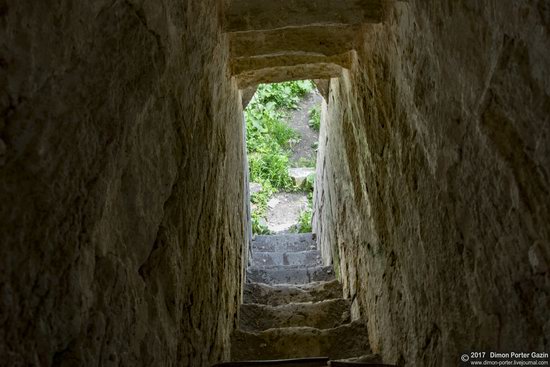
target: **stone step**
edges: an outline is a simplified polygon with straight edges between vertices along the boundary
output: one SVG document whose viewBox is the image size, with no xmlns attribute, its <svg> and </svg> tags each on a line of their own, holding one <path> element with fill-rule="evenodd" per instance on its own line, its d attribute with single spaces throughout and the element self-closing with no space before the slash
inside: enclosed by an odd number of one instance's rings
<svg viewBox="0 0 550 367">
<path fill-rule="evenodd" d="M 232 0 L 224 10 L 222 24 L 223 31 L 232 33 L 257 31 L 295 27 L 304 28 L 310 26 L 321 25 L 330 26 L 336 24 L 353 24 L 380 23 L 387 17 L 387 0 L 347 0 L 329 1 L 293 0 L 275 0 L 258 2 L 257 0 Z"/>
<path fill-rule="evenodd" d="M 281 253 L 290 252 L 297 252 L 313 250 L 317 249 L 316 241 L 314 235 L 310 233 L 304 234 L 293 234 L 271 235 L 261 235 L 254 238 L 251 245 L 253 254 L 256 252 L 277 252 Z"/>
<path fill-rule="evenodd" d="M 334 328 L 321 330 L 309 327 L 295 327 L 270 329 L 259 332 L 249 332 L 238 330 L 233 334 L 231 352 L 231 360 L 258 360 L 292 358 L 300 358 L 324 356 L 334 359 L 350 358 L 371 353 L 366 325 L 356 322 Z"/>
<path fill-rule="evenodd" d="M 311 357 L 313 358 L 293 359 L 265 360 L 259 361 L 249 361 L 227 362 L 217 364 L 212 367 L 249 367 L 253 366 L 258 367 L 262 366 L 263 367 L 324 367 L 328 366 L 329 360 L 327 357 Z"/>
<path fill-rule="evenodd" d="M 260 331 L 275 328 L 301 326 L 313 327 L 319 329 L 330 329 L 350 322 L 350 306 L 349 301 L 341 298 L 312 303 L 294 303 L 278 306 L 273 306 L 258 304 L 243 304 L 240 308 L 240 329 L 244 331 Z"/>
<path fill-rule="evenodd" d="M 380 356 L 376 354 L 367 354 L 369 355 L 360 356 L 349 358 L 330 361 L 330 367 L 350 367 L 371 366 L 371 367 L 375 366 L 380 367 L 397 367 L 394 365 L 385 364 Z"/>
<path fill-rule="evenodd" d="M 316 250 L 308 250 L 310 251 L 290 252 L 254 252 L 252 256 L 252 265 L 258 267 L 265 266 L 284 265 L 309 266 L 309 267 L 322 265 L 322 260 L 320 251 Z"/>
<path fill-rule="evenodd" d="M 258 283 L 245 283 L 244 288 L 244 303 L 249 303 L 264 304 L 273 306 L 277 306 L 295 302 L 316 302 L 328 299 L 342 298 L 343 293 L 342 286 L 337 279 L 330 281 L 314 282 L 301 285 L 270 285 Z"/>
<path fill-rule="evenodd" d="M 249 267 L 247 270 L 247 282 L 252 283 L 277 284 L 302 284 L 319 281 L 329 281 L 335 279 L 334 272 L 331 266 L 306 267 L 300 266 L 274 266 L 261 268 L 255 267 Z"/>
</svg>

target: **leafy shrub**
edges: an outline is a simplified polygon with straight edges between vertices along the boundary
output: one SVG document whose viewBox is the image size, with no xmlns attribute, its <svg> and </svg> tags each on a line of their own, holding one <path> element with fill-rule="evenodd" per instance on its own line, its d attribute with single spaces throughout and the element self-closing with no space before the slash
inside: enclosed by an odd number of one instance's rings
<svg viewBox="0 0 550 367">
<path fill-rule="evenodd" d="M 313 194 L 311 191 L 308 195 L 308 205 L 306 209 L 302 210 L 300 214 L 298 219 L 298 223 L 292 228 L 291 227 L 291 232 L 304 233 L 308 233 L 312 232 L 312 228 L 313 206 Z"/>
<path fill-rule="evenodd" d="M 316 158 L 314 157 L 300 157 L 299 159 L 292 164 L 292 166 L 296 168 L 300 167 L 315 168 L 316 166 Z"/>
<path fill-rule="evenodd" d="M 247 150 L 249 155 L 250 179 L 255 182 L 269 181 L 274 188 L 281 189 L 289 189 L 292 183 L 288 174 L 290 149 L 292 143 L 297 141 L 299 135 L 284 122 L 286 109 L 295 107 L 301 96 L 310 92 L 313 88 L 313 84 L 309 81 L 295 81 L 276 84 L 260 85 L 254 97 L 245 112 L 247 127 Z"/>
<path fill-rule="evenodd" d="M 308 233 L 312 232 L 312 218 L 313 212 L 311 208 L 308 208 L 300 213 L 299 220 L 298 218 L 297 231 L 299 233 Z"/>
<path fill-rule="evenodd" d="M 245 111 L 247 134 L 247 149 L 251 181 L 262 184 L 262 191 L 251 196 L 251 200 L 255 207 L 251 214 L 253 231 L 256 234 L 268 234 L 270 230 L 263 224 L 267 209 L 267 203 L 272 194 L 278 190 L 292 190 L 292 181 L 288 173 L 290 150 L 291 146 L 299 138 L 298 134 L 285 123 L 288 109 L 295 109 L 301 97 L 313 90 L 313 84 L 309 81 L 299 81 L 274 84 L 260 85 L 254 97 Z"/>
<path fill-rule="evenodd" d="M 267 180 L 261 183 L 262 190 L 251 195 L 251 203 L 256 207 L 256 212 L 263 216 L 266 214 L 267 209 L 267 205 L 270 198 L 275 191 L 275 190 Z"/>
<path fill-rule="evenodd" d="M 252 210 L 251 215 L 252 225 L 252 229 L 254 234 L 269 234 L 271 233 L 265 223 L 265 217 L 267 213 L 268 203 L 269 199 L 276 190 L 271 186 L 270 182 L 266 180 L 261 183 L 262 190 L 251 195 Z"/>
<path fill-rule="evenodd" d="M 277 151 L 274 152 L 258 153 L 249 154 L 249 162 L 250 176 L 253 181 L 260 182 L 268 182 L 278 189 L 289 189 L 292 185 L 292 180 L 288 173 L 289 160 L 288 156 Z"/>
<path fill-rule="evenodd" d="M 265 223 L 265 219 L 261 216 L 255 212 L 252 212 L 251 218 L 253 235 L 254 234 L 259 235 L 267 235 L 271 234 L 271 232 Z"/>
<path fill-rule="evenodd" d="M 320 112 L 320 107 L 321 106 L 317 105 L 313 107 L 312 107 L 309 112 L 309 127 L 316 131 L 320 131 L 320 119 L 321 121 Z"/>
<path fill-rule="evenodd" d="M 313 193 L 314 190 L 315 180 L 316 175 L 315 174 L 311 174 L 306 178 L 305 182 L 305 186 L 304 187 L 306 191 L 310 192 L 310 196 L 312 192 Z M 310 204 L 312 204 L 311 202 Z"/>
<path fill-rule="evenodd" d="M 260 104 L 266 105 L 267 103 L 272 102 L 279 108 L 296 109 L 301 97 L 312 91 L 314 88 L 312 81 L 292 81 L 288 82 L 271 84 L 263 84 L 259 86 L 254 99 Z"/>
</svg>

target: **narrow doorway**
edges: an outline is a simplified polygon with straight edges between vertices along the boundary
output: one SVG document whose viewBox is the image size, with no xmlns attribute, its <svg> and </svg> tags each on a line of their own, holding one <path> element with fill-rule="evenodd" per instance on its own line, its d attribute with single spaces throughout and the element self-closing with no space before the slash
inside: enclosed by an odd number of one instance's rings
<svg viewBox="0 0 550 367">
<path fill-rule="evenodd" d="M 248 161 L 250 182 L 250 198 L 252 229 L 254 235 L 261 235 L 312 232 L 313 196 L 322 98 L 313 82 L 308 80 L 258 85 L 257 91 L 245 110 Z"/>
</svg>

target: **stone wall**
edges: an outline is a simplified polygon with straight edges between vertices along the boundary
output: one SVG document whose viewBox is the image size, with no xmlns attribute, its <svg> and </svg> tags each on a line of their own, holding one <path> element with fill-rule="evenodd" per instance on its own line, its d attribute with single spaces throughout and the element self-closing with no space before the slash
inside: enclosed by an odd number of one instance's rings
<svg viewBox="0 0 550 367">
<path fill-rule="evenodd" d="M 462 351 L 477 349 L 540 351 L 550 349 L 550 278 L 548 264 L 550 257 L 550 47 L 550 7 L 546 1 L 412 1 L 398 2 L 386 24 L 365 27 L 363 49 L 359 51 L 353 68 L 340 79 L 333 79 L 321 133 L 315 199 L 315 226 L 326 262 L 334 261 L 345 284 L 346 295 L 353 300 L 354 317 L 367 320 L 372 347 L 390 361 L 409 366 L 455 366 Z"/>
<path fill-rule="evenodd" d="M 90 2 L 9 0 L 0 3 L 0 207 L 0 366 L 174 366 L 203 366 L 228 356 L 229 335 L 234 325 L 240 293 L 245 226 L 242 112 L 239 93 L 227 74 L 227 42 L 220 32 L 215 1 L 131 0 Z"/>
</svg>

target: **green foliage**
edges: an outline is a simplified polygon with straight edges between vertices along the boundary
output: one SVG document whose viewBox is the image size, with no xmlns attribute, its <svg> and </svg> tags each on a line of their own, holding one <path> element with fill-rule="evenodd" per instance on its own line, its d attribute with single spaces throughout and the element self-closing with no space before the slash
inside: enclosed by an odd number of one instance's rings
<svg viewBox="0 0 550 367">
<path fill-rule="evenodd" d="M 316 131 L 320 131 L 320 119 L 321 121 L 320 107 L 321 106 L 317 105 L 311 108 L 309 112 L 309 127 Z"/>
<path fill-rule="evenodd" d="M 267 210 L 267 203 L 272 194 L 278 190 L 291 190 L 293 185 L 291 179 L 288 174 L 290 150 L 292 144 L 297 142 L 299 135 L 284 122 L 288 109 L 295 109 L 301 97 L 312 91 L 314 87 L 311 81 L 294 81 L 284 83 L 264 85 L 260 85 L 254 97 L 245 111 L 247 134 L 247 149 L 251 181 L 262 184 L 262 190 L 252 196 L 251 200 L 254 206 L 251 214 L 253 231 L 256 234 L 269 234 L 268 230 L 264 223 Z"/>
<path fill-rule="evenodd" d="M 316 158 L 314 157 L 300 157 L 299 159 L 292 164 L 292 166 L 296 168 L 298 167 L 302 167 L 315 168 L 316 166 Z"/>
<path fill-rule="evenodd" d="M 268 182 L 276 188 L 284 190 L 289 189 L 292 185 L 292 180 L 288 173 L 289 158 L 284 152 L 276 150 L 270 151 L 249 154 L 249 161 L 250 177 L 257 182 Z"/>
<path fill-rule="evenodd" d="M 300 213 L 297 224 L 292 230 L 293 232 L 304 233 L 308 233 L 312 232 L 313 205 L 312 201 L 313 195 L 311 191 L 308 195 L 308 207 Z"/>
<path fill-rule="evenodd" d="M 315 182 L 315 174 L 312 174 L 308 176 L 305 181 L 305 190 L 309 192 L 310 194 L 313 193 Z"/>
<path fill-rule="evenodd" d="M 293 184 L 288 174 L 289 160 L 289 148 L 300 136 L 284 122 L 285 116 L 285 109 L 296 107 L 301 97 L 313 90 L 313 84 L 309 81 L 294 81 L 275 84 L 261 85 L 245 112 L 247 127 L 247 149 L 249 157 L 250 177 L 252 181 L 257 182 L 269 181 L 274 188 L 281 189 L 289 189 Z"/>
<path fill-rule="evenodd" d="M 252 228 L 253 234 L 258 235 L 268 235 L 272 234 L 272 233 L 267 226 L 263 223 L 263 219 L 259 217 L 258 217 L 253 214 L 252 217 Z"/>
<path fill-rule="evenodd" d="M 247 147 L 249 152 L 260 151 L 274 143 L 285 149 L 290 148 L 290 142 L 298 137 L 298 134 L 284 122 L 285 115 L 276 107 L 275 103 L 271 102 L 265 105 L 257 104 L 248 107 L 245 113 L 247 124 Z"/>
<path fill-rule="evenodd" d="M 251 195 L 252 211 L 251 215 L 253 234 L 270 234 L 270 231 L 265 224 L 265 218 L 267 211 L 267 205 L 270 198 L 275 191 L 275 190 L 268 180 L 261 182 L 262 189 L 258 192 Z"/>
<path fill-rule="evenodd" d="M 262 189 L 258 192 L 251 195 L 251 202 L 254 206 L 256 208 L 256 212 L 262 216 L 266 214 L 267 210 L 267 205 L 269 200 L 275 191 L 275 190 L 268 181 L 261 182 Z"/>
<path fill-rule="evenodd" d="M 309 93 L 315 88 L 312 82 L 307 80 L 308 81 L 293 81 L 281 83 L 269 84 L 263 84 L 259 86 L 253 101 L 262 105 L 266 105 L 272 101 L 278 108 L 292 109 L 296 109 L 300 100 L 300 98 Z"/>
<path fill-rule="evenodd" d="M 298 233 L 311 233 L 312 231 L 312 217 L 313 213 L 311 209 L 307 209 L 307 210 L 302 211 L 298 220 Z"/>
</svg>

